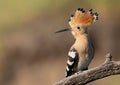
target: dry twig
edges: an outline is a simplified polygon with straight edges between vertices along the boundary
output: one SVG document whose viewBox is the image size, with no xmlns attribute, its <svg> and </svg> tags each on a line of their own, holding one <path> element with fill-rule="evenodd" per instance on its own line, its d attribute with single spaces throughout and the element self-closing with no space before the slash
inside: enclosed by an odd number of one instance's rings
<svg viewBox="0 0 120 85">
<path fill-rule="evenodd" d="M 120 61 L 114 62 L 116 61 L 112 61 L 112 57 L 109 52 L 106 56 L 106 61 L 104 63 L 97 67 L 87 70 L 83 72 L 78 72 L 73 75 L 69 77 L 65 78 L 62 80 L 54 84 L 55 85 L 81 85 L 86 84 L 93 81 L 106 77 L 111 75 L 115 75 L 120 74 Z"/>
</svg>

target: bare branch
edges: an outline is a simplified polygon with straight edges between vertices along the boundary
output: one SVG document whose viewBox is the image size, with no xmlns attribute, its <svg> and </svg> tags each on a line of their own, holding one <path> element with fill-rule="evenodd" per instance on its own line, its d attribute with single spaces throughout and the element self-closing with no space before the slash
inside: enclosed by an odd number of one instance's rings
<svg viewBox="0 0 120 85">
<path fill-rule="evenodd" d="M 55 85 L 81 85 L 86 84 L 93 81 L 106 77 L 110 76 L 111 75 L 115 75 L 120 74 L 120 61 L 117 62 L 113 61 L 112 60 L 112 56 L 110 54 L 110 53 L 106 55 L 106 61 L 104 63 L 97 67 L 81 72 L 78 72 L 73 75 L 69 77 L 65 78 L 62 80 L 54 84 Z"/>
</svg>

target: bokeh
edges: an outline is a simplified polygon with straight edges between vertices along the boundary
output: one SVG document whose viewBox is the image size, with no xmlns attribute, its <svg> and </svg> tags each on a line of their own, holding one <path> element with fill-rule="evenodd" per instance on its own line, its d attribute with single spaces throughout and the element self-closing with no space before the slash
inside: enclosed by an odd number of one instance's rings
<svg viewBox="0 0 120 85">
<path fill-rule="evenodd" d="M 68 28 L 69 26 L 68 21 L 70 17 L 70 15 L 74 13 L 75 12 L 77 8 L 82 7 L 86 9 L 87 10 L 92 8 L 93 9 L 99 13 L 99 20 L 95 23 L 89 27 L 89 34 L 94 42 L 95 48 L 95 54 L 94 58 L 89 67 L 90 68 L 96 67 L 105 61 L 105 55 L 109 52 L 113 55 L 113 60 L 118 61 L 120 60 L 120 7 L 119 2 L 120 4 L 120 0 L 51 0 L 53 1 L 47 0 L 0 0 L 0 85 L 51 85 L 65 77 L 65 70 L 68 52 L 71 46 L 74 42 L 74 38 L 71 34 L 70 32 L 66 32 L 58 34 L 53 33 L 57 30 L 64 28 Z M 88 84 L 89 85 L 120 85 L 120 75 L 115 75 L 117 76 L 112 76 L 107 78 L 101 79 Z"/>
</svg>

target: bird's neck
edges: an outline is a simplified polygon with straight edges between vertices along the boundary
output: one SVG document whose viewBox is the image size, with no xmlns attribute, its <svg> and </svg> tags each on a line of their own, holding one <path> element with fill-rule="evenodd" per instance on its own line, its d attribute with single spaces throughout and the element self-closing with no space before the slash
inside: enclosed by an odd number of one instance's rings
<svg viewBox="0 0 120 85">
<path fill-rule="evenodd" d="M 83 40 L 81 41 L 85 40 L 88 40 L 88 34 L 86 33 L 82 33 L 84 34 L 79 34 L 76 36 L 75 37 L 76 41 Z"/>
<path fill-rule="evenodd" d="M 75 42 L 73 46 L 74 47 L 79 50 L 83 50 L 87 48 L 89 44 L 89 41 L 88 34 L 83 34 L 78 36 L 77 35 Z"/>
</svg>

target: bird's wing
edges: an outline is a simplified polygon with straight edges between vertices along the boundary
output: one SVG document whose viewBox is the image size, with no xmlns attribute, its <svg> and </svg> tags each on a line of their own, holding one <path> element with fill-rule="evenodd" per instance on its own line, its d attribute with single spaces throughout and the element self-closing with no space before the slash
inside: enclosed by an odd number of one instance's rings
<svg viewBox="0 0 120 85">
<path fill-rule="evenodd" d="M 74 48 L 70 50 L 68 54 L 68 57 L 66 69 L 66 77 L 71 75 L 75 73 L 77 70 L 78 63 L 79 59 L 79 57 L 78 53 L 75 48 Z"/>
</svg>

